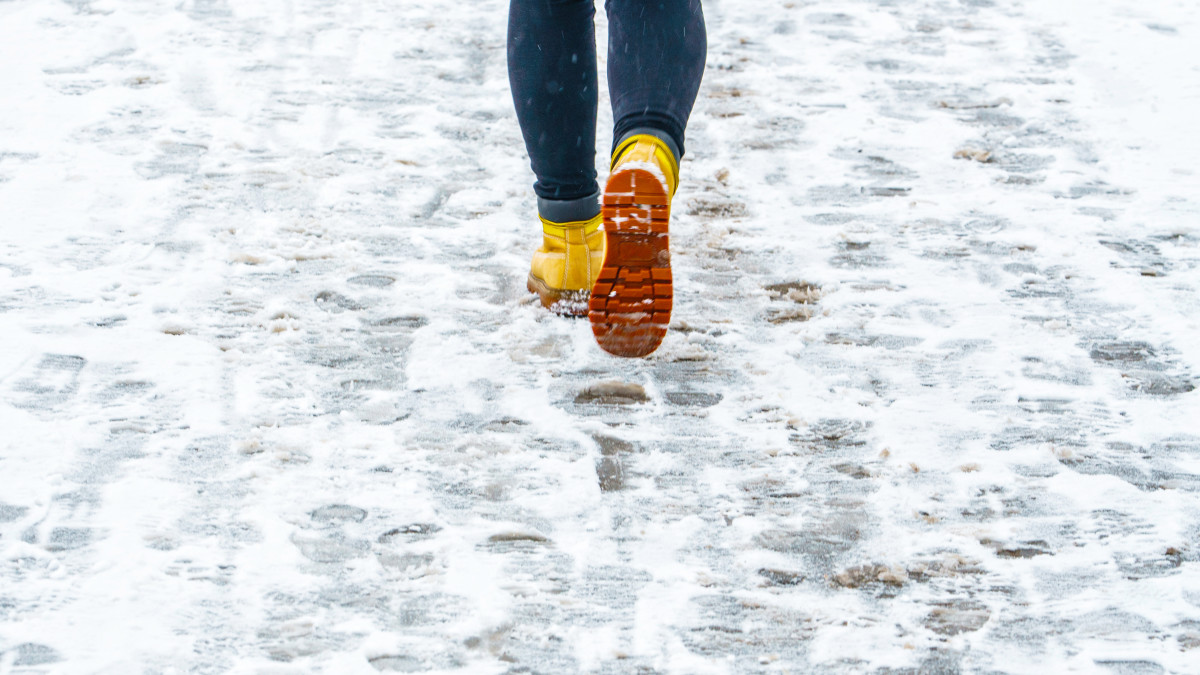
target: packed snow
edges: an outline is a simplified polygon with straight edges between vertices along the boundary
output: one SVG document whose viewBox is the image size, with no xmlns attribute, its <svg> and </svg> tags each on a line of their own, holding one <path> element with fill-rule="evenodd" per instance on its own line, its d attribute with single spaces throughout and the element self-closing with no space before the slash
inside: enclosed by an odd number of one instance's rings
<svg viewBox="0 0 1200 675">
<path fill-rule="evenodd" d="M 664 345 L 648 359 L 615 359 L 595 346 L 588 323 L 547 314 L 524 287 L 539 232 L 531 176 L 507 87 L 504 1 L 0 0 L 0 673 L 705 673 L 1200 672 L 1200 181 L 1194 159 L 1200 156 L 1200 6 L 1189 0 L 704 0 L 710 51 L 673 208 L 674 319 Z"/>
</svg>

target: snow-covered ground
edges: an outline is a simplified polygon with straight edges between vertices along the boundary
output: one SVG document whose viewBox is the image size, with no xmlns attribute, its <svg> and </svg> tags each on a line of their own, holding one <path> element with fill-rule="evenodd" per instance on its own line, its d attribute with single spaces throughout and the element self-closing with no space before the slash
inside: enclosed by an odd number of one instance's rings
<svg viewBox="0 0 1200 675">
<path fill-rule="evenodd" d="M 181 0 L 0 0 L 0 673 L 435 672 L 477 673 L 1200 672 L 1200 180 L 1199 176 L 1200 6 L 1189 0 L 705 0 L 711 49 L 673 221 L 676 321 L 663 347 L 648 360 L 615 360 L 594 346 L 587 323 L 546 315 L 523 289 L 538 234 L 530 176 L 506 85 L 503 0 Z"/>
</svg>

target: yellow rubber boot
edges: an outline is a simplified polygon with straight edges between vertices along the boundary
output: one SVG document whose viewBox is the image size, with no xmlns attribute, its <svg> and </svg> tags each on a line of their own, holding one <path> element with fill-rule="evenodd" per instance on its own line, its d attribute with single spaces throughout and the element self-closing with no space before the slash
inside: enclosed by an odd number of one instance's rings
<svg viewBox="0 0 1200 675">
<path fill-rule="evenodd" d="M 638 134 L 626 139 L 614 150 L 612 168 L 603 193 L 602 202 L 606 255 L 589 299 L 589 317 L 595 338 L 602 349 L 617 356 L 634 357 L 646 356 L 658 348 L 666 334 L 673 304 L 673 284 L 670 262 L 668 229 L 671 201 L 678 183 L 678 160 L 665 142 L 654 135 Z"/>
<path fill-rule="evenodd" d="M 570 316 L 586 316 L 588 307 L 588 300 L 604 259 L 604 234 L 600 229 L 603 217 L 599 214 L 590 220 L 566 223 L 555 223 L 542 218 L 543 232 L 543 244 L 533 255 L 527 286 L 529 291 L 537 294 L 543 306 L 558 314 Z"/>
</svg>

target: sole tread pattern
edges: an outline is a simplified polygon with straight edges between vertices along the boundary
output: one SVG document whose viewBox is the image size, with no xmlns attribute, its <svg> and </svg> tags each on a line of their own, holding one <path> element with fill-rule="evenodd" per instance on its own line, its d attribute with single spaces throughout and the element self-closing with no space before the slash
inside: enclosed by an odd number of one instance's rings
<svg viewBox="0 0 1200 675">
<path fill-rule="evenodd" d="M 658 348 L 665 336 L 673 304 L 673 286 L 670 261 L 668 228 L 670 201 L 666 186 L 653 174 L 643 169 L 632 168 L 615 172 L 608 178 L 603 199 L 603 215 L 606 244 L 605 260 L 590 296 L 588 314 L 595 338 L 602 349 L 617 356 L 630 357 L 646 356 Z"/>
</svg>

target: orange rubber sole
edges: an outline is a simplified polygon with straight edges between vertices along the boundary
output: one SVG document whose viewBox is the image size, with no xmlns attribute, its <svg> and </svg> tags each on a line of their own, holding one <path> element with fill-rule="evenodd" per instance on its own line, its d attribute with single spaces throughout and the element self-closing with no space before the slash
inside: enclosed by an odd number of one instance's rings
<svg viewBox="0 0 1200 675">
<path fill-rule="evenodd" d="M 605 258 L 588 304 L 588 315 L 594 335 L 600 347 L 613 355 L 625 357 L 643 357 L 656 350 L 666 335 L 673 303 L 673 288 L 670 261 L 668 228 L 670 201 L 666 186 L 650 172 L 638 167 L 615 171 L 608 179 L 603 196 L 603 221 L 606 240 Z"/>
</svg>

